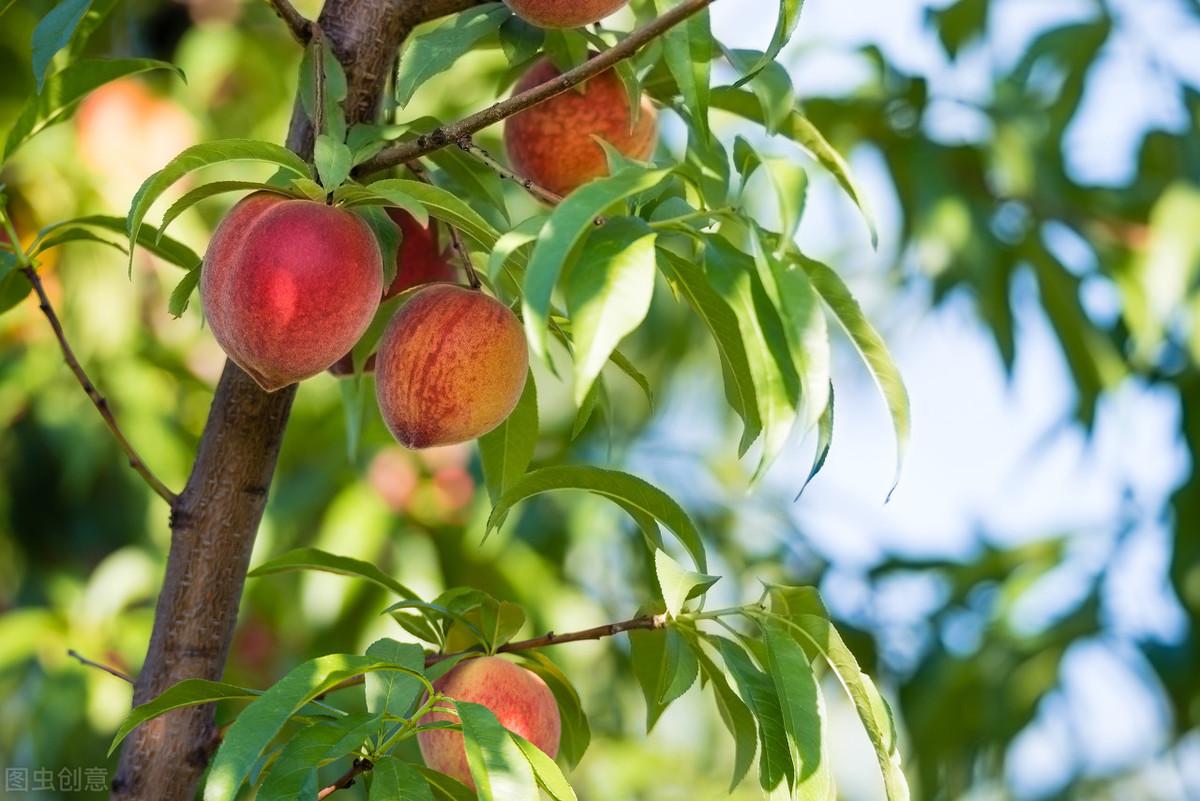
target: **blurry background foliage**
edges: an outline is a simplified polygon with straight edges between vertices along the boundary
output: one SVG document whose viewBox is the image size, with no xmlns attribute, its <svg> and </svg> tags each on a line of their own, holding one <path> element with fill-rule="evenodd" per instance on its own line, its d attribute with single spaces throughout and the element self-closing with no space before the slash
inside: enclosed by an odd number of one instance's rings
<svg viewBox="0 0 1200 801">
<path fill-rule="evenodd" d="M 908 475 L 886 507 L 888 422 L 861 369 L 842 357 L 835 446 L 827 470 L 796 505 L 791 502 L 812 443 L 799 443 L 750 496 L 709 344 L 693 317 L 663 302 L 624 349 L 660 389 L 653 411 L 635 387 L 616 377 L 590 420 L 575 420 L 566 387 L 541 374 L 542 464 L 579 461 L 623 466 L 673 491 L 716 539 L 718 600 L 755 596 L 752 575 L 819 585 L 858 656 L 895 701 L 918 798 L 1200 799 L 1200 75 L 1200 5 L 1193 0 L 962 0 L 938 3 L 810 0 L 787 63 L 806 112 L 852 161 L 877 209 L 883 237 L 874 253 L 855 211 L 818 172 L 801 242 L 846 273 L 896 352 L 912 393 L 916 427 Z M 0 764 L 32 767 L 103 766 L 106 741 L 129 707 L 129 687 L 66 658 L 68 646 L 135 672 L 144 652 L 169 532 L 161 506 L 135 478 L 63 364 L 46 323 L 30 301 L 0 323 Z M 424 595 L 464 583 L 525 605 L 534 629 L 573 629 L 627 616 L 640 601 L 628 588 L 652 586 L 619 512 L 584 496 L 545 496 L 525 504 L 513 526 L 479 544 L 487 502 L 472 446 L 415 455 L 396 448 L 377 418 L 369 421 L 358 465 L 347 460 L 337 382 L 320 376 L 300 391 L 255 558 L 309 545 L 375 562 Z M 89 212 L 123 215 L 139 181 L 193 141 L 236 136 L 281 141 L 290 112 L 299 52 L 265 4 L 223 0 L 156 3 L 124 1 L 90 46 L 101 53 L 170 59 L 187 73 L 187 85 L 154 74 L 97 91 L 73 119 L 27 144 L 6 174 L 24 235 L 49 222 Z M 223 358 L 194 308 L 176 321 L 165 310 L 175 272 L 139 252 L 130 284 L 120 254 L 82 243 L 65 248 L 42 274 L 82 360 L 113 403 L 128 433 L 168 484 L 182 487 Z M 685 696 L 643 743 L 642 706 L 622 642 L 563 647 L 555 652 L 581 690 L 596 738 L 573 779 L 583 799 L 702 799 L 723 797 L 728 744 L 710 705 Z M 361 648 L 392 630 L 373 587 L 321 574 L 249 580 L 227 678 L 264 687 L 306 656 Z M 51 3 L 19 0 L 0 17 L 0 129 L 5 129 L 33 85 L 28 73 L 30 32 Z M 504 62 L 482 52 L 422 89 L 407 112 L 450 119 L 492 97 Z M 881 798 L 867 743 L 840 694 L 830 693 L 834 761 L 846 799 Z M 760 46 L 769 34 L 770 1 L 725 0 L 714 7 L 714 25 L 736 46 Z M 214 200 L 177 221 L 174 234 L 200 250 L 224 207 Z M 683 131 L 668 127 L 666 147 L 678 154 Z M 720 119 L 722 137 L 743 128 Z"/>
</svg>

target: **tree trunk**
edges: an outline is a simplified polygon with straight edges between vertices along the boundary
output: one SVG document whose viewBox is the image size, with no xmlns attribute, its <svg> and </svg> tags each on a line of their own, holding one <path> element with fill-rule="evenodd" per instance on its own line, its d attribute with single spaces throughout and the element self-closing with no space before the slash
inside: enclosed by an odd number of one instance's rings
<svg viewBox="0 0 1200 801">
<path fill-rule="evenodd" d="M 171 512 L 172 541 L 146 659 L 135 684 L 134 705 L 145 703 L 179 681 L 189 678 L 220 679 L 233 632 L 250 554 L 263 512 L 296 387 L 265 394 L 239 367 L 227 362 L 219 383 L 189 481 Z M 477 0 L 327 0 L 319 24 L 346 71 L 348 80 L 347 115 L 349 123 L 374 121 L 380 97 L 399 44 L 415 24 L 475 5 Z M 124 743 L 110 798 L 122 801 L 184 801 L 191 798 L 216 746 L 213 705 L 171 712 L 137 728 Z M 297 101 L 288 137 L 288 147 L 308 158 L 315 134 Z"/>
</svg>

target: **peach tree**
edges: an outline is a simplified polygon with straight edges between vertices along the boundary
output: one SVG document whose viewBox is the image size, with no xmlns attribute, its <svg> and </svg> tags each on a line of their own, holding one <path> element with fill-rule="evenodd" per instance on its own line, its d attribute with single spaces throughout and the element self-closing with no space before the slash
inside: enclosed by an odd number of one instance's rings
<svg viewBox="0 0 1200 801">
<path fill-rule="evenodd" d="M 651 728 L 669 705 L 698 683 L 710 693 L 731 738 L 734 786 L 752 780 L 779 797 L 835 799 L 820 677 L 830 670 L 851 699 L 877 756 L 889 801 L 909 797 L 888 705 L 839 635 L 814 588 L 770 583 L 739 605 L 712 609 L 705 600 L 712 585 L 705 534 L 675 498 L 633 474 L 590 464 L 536 463 L 540 411 L 532 358 L 565 384 L 584 418 L 607 403 L 605 372 L 622 372 L 652 397 L 656 387 L 617 346 L 643 323 L 654 301 L 690 308 L 714 342 L 727 403 L 742 425 L 737 450 L 761 477 L 797 432 L 817 431 L 810 480 L 821 468 L 834 431 L 829 322 L 840 323 L 876 380 L 893 418 L 901 455 L 908 428 L 907 398 L 893 361 L 836 270 L 805 255 L 795 241 L 809 185 L 805 162 L 762 152 L 748 136 L 726 141 L 711 126 L 713 111 L 728 113 L 805 150 L 871 219 L 844 161 L 803 114 L 779 55 L 799 24 L 801 0 L 780 1 L 774 35 L 761 51 L 727 48 L 713 34 L 706 0 L 507 0 L 328 0 L 318 20 L 307 20 L 285 0 L 270 2 L 301 48 L 299 89 L 287 144 L 232 138 L 191 146 L 143 182 L 125 218 L 90 216 L 55 223 L 23 241 L 1 202 L 0 311 L 34 294 L 75 374 L 138 473 L 170 509 L 172 544 L 145 662 L 135 681 L 135 707 L 111 742 L 122 751 L 113 798 L 190 798 L 203 778 L 206 801 L 232 799 L 250 785 L 259 799 L 324 798 L 363 780 L 372 799 L 574 799 L 568 776 L 590 742 L 588 718 L 571 679 L 552 661 L 551 648 L 586 639 L 625 638 Z M 316 655 L 263 690 L 221 682 L 252 547 L 297 384 L 327 370 L 340 377 L 350 450 L 355 451 L 372 384 L 383 419 L 402 444 L 417 448 L 477 439 L 493 531 L 527 498 L 566 489 L 595 494 L 629 513 L 644 547 L 651 602 L 580 632 L 529 634 L 522 606 L 468 586 L 423 598 L 372 563 L 310 548 L 274 555 L 248 574 L 263 582 L 280 573 L 316 570 L 384 588 L 398 633 L 358 653 Z M 80 241 L 151 252 L 182 270 L 169 310 L 183 316 L 198 289 L 207 325 L 228 356 L 187 485 L 177 494 L 155 476 L 74 354 L 37 271 L 47 250 Z M 6 137 L 5 160 L 40 130 L 67 119 L 86 94 L 116 79 L 156 69 L 184 75 L 162 60 L 80 58 L 81 46 L 115 4 L 110 0 L 63 0 L 37 25 L 32 62 L 38 89 Z M 430 119 L 405 111 L 427 81 L 483 48 L 502 51 L 509 68 L 497 102 L 458 120 Z M 244 195 L 215 233 L 203 258 L 164 232 L 195 204 L 222 194 Z M 270 179 L 199 182 L 164 209 L 156 227 L 146 218 L 173 186 L 207 167 L 231 161 L 263 162 L 277 169 Z M 504 123 L 505 158 L 481 148 L 476 134 Z M 538 211 L 517 217 L 505 195 L 506 182 L 530 196 Z M 247 701 L 231 726 L 214 727 L 214 703 Z M 773 214 L 749 213 L 751 180 L 772 194 Z M 396 747 L 417 738 L 426 764 L 404 761 Z M 630 30 L 608 27 L 609 15 L 629 5 Z M 678 142 L 657 134 L 667 118 L 687 135 Z"/>
</svg>

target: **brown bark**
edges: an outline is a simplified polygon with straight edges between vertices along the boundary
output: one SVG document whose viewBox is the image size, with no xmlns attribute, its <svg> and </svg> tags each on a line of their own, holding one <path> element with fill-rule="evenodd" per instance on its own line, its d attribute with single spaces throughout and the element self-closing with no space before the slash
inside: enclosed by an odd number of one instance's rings
<svg viewBox="0 0 1200 801">
<path fill-rule="evenodd" d="M 135 685 L 134 705 L 147 702 L 172 685 L 187 678 L 219 679 L 223 672 L 254 539 L 262 516 L 296 387 L 267 395 L 237 366 L 227 363 L 217 388 L 191 476 L 171 513 L 172 542 L 146 659 Z M 328 0 L 318 22 L 346 70 L 348 82 L 347 116 L 350 123 L 372 121 L 398 45 L 416 23 L 474 6 L 477 0 Z M 184 801 L 192 797 L 216 744 L 212 705 L 168 713 L 136 729 L 125 742 L 110 797 L 122 801 Z M 314 131 L 297 103 L 288 137 L 288 146 L 305 157 L 311 152 Z"/>
</svg>

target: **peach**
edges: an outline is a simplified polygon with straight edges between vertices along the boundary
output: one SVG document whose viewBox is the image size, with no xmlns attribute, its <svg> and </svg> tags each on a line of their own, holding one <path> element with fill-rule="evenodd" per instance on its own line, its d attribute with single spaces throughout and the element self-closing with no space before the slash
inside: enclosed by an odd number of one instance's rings
<svg viewBox="0 0 1200 801">
<path fill-rule="evenodd" d="M 383 294 L 382 257 L 369 225 L 349 211 L 311 201 L 293 199 L 261 191 L 247 197 L 232 208 L 215 231 L 202 265 L 200 291 L 208 324 L 225 353 L 267 391 L 273 391 L 321 372 L 352 348 L 370 324 Z"/>
<path fill-rule="evenodd" d="M 604 151 L 592 136 L 606 141 L 627 157 L 642 160 L 649 158 L 657 144 L 657 112 L 647 98 L 642 98 L 640 116 L 634 125 L 629 97 L 616 72 L 611 69 L 594 76 L 579 88 L 566 91 L 509 118 L 503 135 L 512 168 L 523 177 L 558 194 L 566 194 L 581 185 L 609 172 Z M 514 93 L 525 91 L 561 74 L 549 60 L 542 60 L 534 65 L 517 84 Z"/>
<path fill-rule="evenodd" d="M 554 696 L 542 679 L 535 674 L 502 658 L 493 656 L 468 659 L 455 666 L 451 671 L 433 684 L 437 691 L 455 700 L 480 704 L 488 708 L 505 728 L 517 733 L 553 758 L 557 755 L 561 730 L 561 720 Z M 418 743 L 428 768 L 447 774 L 474 789 L 474 784 L 468 766 L 461 731 L 436 729 L 418 733 Z M 420 719 L 422 724 L 444 721 L 458 722 L 457 716 L 447 712 L 432 712 Z"/>
<path fill-rule="evenodd" d="M 478 438 L 504 421 L 518 402 L 528 373 L 528 353 L 522 327 L 515 315 L 503 304 L 479 291 L 448 284 L 436 284 L 418 290 L 390 321 L 378 347 L 376 367 L 376 398 L 385 423 L 400 443 L 414 449 L 453 444 Z"/>
<path fill-rule="evenodd" d="M 504 0 L 510 9 L 519 17 L 537 26 L 549 28 L 571 28 L 592 24 L 610 15 L 628 4 L 628 0 Z"/>
<path fill-rule="evenodd" d="M 385 293 L 385 299 L 393 297 L 408 289 L 425 284 L 441 282 L 454 282 L 457 278 L 457 269 L 445 253 L 439 249 L 437 230 L 432 220 L 428 227 L 423 227 L 407 212 L 397 208 L 388 208 L 387 213 L 401 230 L 402 240 L 398 248 L 396 275 Z"/>
</svg>

